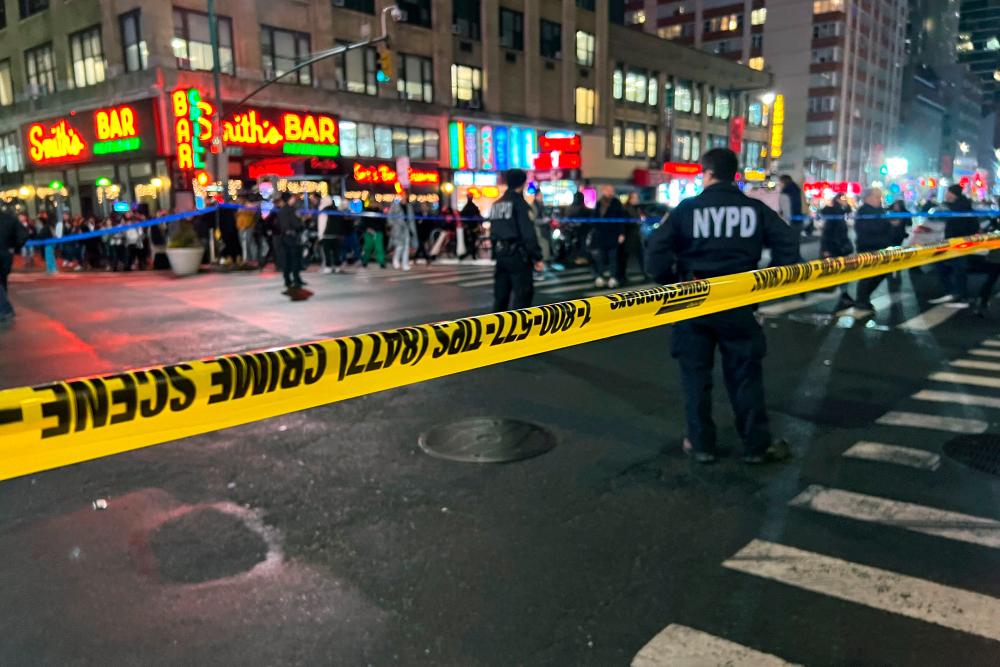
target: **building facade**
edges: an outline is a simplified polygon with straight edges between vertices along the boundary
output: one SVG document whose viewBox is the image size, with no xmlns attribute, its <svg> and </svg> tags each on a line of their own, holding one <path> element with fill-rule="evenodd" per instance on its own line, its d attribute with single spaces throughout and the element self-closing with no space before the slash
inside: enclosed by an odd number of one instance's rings
<svg viewBox="0 0 1000 667">
<path fill-rule="evenodd" d="M 967 64 L 980 81 L 984 91 L 989 97 L 991 104 L 1000 101 L 1000 0 L 961 0 L 957 51 L 961 62 Z"/>
<path fill-rule="evenodd" d="M 877 176 L 887 148 L 893 143 L 898 123 L 907 9 L 906 0 L 645 0 L 627 0 L 626 22 L 646 31 L 774 74 L 774 91 L 784 97 L 785 147 L 777 168 L 810 180 L 871 182 Z"/>
<path fill-rule="evenodd" d="M 390 24 L 391 58 L 384 61 L 377 45 L 354 49 L 292 73 L 239 104 L 264 81 L 287 72 L 314 53 L 379 35 L 387 0 L 217 0 L 220 92 L 215 94 L 210 27 L 204 0 L 146 3 L 135 0 L 76 0 L 72 11 L 48 0 L 0 0 L 0 199 L 47 207 L 55 201 L 75 212 L 102 212 L 113 204 L 144 203 L 151 209 L 193 206 L 201 177 L 230 193 L 269 178 L 280 187 L 330 191 L 360 198 L 390 197 L 408 179 L 414 192 L 432 201 L 443 195 L 496 196 L 504 168 L 522 166 L 559 198 L 589 181 L 634 185 L 634 169 L 662 172 L 665 157 L 694 161 L 698 152 L 672 132 L 687 132 L 703 146 L 727 136 L 733 117 L 757 113 L 747 91 L 767 89 L 770 77 L 724 59 L 652 38 L 635 41 L 635 34 L 620 25 L 622 4 L 603 0 L 399 0 L 406 20 Z M 675 91 L 691 89 L 712 97 L 696 111 L 674 112 Z M 635 75 L 647 71 L 643 103 L 635 102 Z M 750 123 L 745 133 L 760 143 L 768 133 L 760 123 Z"/>
</svg>

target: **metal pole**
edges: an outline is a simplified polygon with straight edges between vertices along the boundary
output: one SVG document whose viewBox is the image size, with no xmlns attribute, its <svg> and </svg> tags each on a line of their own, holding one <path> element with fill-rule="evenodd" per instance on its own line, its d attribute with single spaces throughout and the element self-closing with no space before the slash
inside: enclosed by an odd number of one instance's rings
<svg viewBox="0 0 1000 667">
<path fill-rule="evenodd" d="M 221 183 L 228 184 L 228 168 L 223 151 L 221 132 L 222 102 L 220 73 L 221 69 L 218 38 L 218 20 L 215 11 L 215 0 L 207 0 L 207 9 L 209 21 L 211 47 L 213 58 L 213 78 L 215 106 L 215 116 L 213 120 L 213 129 L 212 152 L 215 156 L 215 175 Z M 209 251 L 210 261 L 213 265 L 216 259 L 215 252 L 215 236 L 220 224 L 219 217 L 219 208 L 216 208 L 214 214 L 214 223 L 209 242 Z M 224 190 L 229 189 L 224 186 Z"/>
</svg>

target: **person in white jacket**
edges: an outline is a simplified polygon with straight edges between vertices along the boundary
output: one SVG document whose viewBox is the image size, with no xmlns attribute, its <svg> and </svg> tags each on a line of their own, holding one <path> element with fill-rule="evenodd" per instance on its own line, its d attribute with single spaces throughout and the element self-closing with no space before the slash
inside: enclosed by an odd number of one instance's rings
<svg viewBox="0 0 1000 667">
<path fill-rule="evenodd" d="M 417 234 L 414 209 L 408 198 L 407 190 L 402 190 L 391 206 L 388 216 L 388 224 L 390 235 L 390 248 L 393 252 L 392 261 L 393 267 L 405 271 L 410 271 L 409 257 L 411 248 L 416 248 Z"/>
</svg>

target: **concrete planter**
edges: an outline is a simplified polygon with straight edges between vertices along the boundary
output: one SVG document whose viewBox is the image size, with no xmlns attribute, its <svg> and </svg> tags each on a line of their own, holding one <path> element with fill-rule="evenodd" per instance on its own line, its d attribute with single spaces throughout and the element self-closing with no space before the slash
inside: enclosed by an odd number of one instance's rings
<svg viewBox="0 0 1000 667">
<path fill-rule="evenodd" d="M 171 268 L 176 276 L 186 276 L 196 274 L 199 270 L 204 251 L 201 247 L 193 248 L 171 248 L 167 247 L 166 252 Z"/>
</svg>

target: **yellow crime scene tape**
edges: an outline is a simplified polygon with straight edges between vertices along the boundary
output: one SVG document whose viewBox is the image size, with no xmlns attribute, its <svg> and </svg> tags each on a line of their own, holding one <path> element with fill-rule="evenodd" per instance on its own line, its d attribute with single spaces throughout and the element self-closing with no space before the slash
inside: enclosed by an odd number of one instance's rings
<svg viewBox="0 0 1000 667">
<path fill-rule="evenodd" d="M 512 311 L 205 359 L 0 391 L 0 479 L 11 478 L 247 423 L 423 381 L 726 310 L 1000 247 L 1000 233 L 949 240 L 937 245 L 902 248 L 822 260 Z"/>
</svg>

